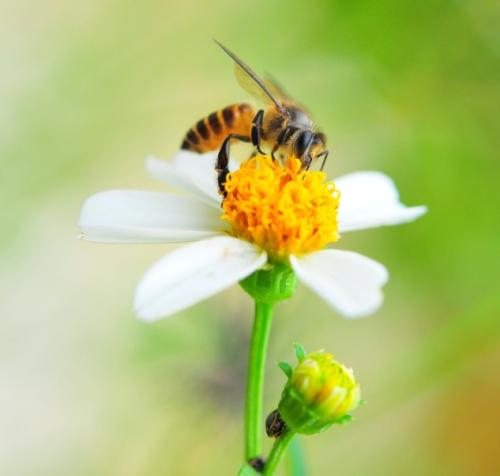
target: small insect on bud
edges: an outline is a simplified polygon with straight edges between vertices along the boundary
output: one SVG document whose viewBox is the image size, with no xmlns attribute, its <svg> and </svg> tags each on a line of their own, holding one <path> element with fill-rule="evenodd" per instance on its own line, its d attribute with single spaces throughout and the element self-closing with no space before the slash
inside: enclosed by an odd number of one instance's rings
<svg viewBox="0 0 500 476">
<path fill-rule="evenodd" d="M 261 473 L 263 472 L 265 464 L 265 460 L 261 457 L 255 457 L 257 458 L 253 458 L 248 461 L 249 466 L 255 470 L 256 472 Z"/>
<path fill-rule="evenodd" d="M 278 410 L 275 410 L 269 414 L 266 420 L 266 430 L 267 436 L 274 438 L 278 438 L 282 436 L 282 435 L 286 429 L 286 425 L 279 413 Z"/>
<path fill-rule="evenodd" d="M 295 370 L 285 364 L 279 364 L 288 376 L 288 381 L 283 392 L 278 408 L 280 418 L 292 431 L 307 434 L 313 434 L 322 431 L 335 423 L 343 423 L 351 419 L 349 412 L 357 407 L 360 402 L 360 390 L 351 370 L 336 361 L 332 355 L 323 351 L 312 352 L 306 355 L 302 347 L 296 345 L 296 351 L 299 362 Z"/>
</svg>

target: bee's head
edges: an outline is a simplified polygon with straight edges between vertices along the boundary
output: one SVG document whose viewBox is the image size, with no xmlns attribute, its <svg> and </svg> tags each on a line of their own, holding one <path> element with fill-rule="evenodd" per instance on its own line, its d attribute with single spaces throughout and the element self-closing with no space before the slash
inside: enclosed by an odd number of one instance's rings
<svg viewBox="0 0 500 476">
<path fill-rule="evenodd" d="M 294 155 L 304 163 L 314 159 L 325 152 L 326 148 L 326 138 L 324 134 L 319 132 L 315 132 L 310 130 L 302 130 L 297 133 L 294 143 Z"/>
</svg>

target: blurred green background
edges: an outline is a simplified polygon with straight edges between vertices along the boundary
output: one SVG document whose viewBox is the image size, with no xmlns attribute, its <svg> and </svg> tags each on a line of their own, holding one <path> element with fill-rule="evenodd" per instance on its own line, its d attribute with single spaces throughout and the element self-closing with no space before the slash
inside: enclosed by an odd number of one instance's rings
<svg viewBox="0 0 500 476">
<path fill-rule="evenodd" d="M 152 153 L 167 158 L 175 152 L 185 131 L 204 114 L 246 97 L 234 81 L 231 62 L 212 42 L 213 37 L 228 45 L 258 71 L 271 71 L 297 98 L 307 105 L 328 135 L 333 154 L 326 167 L 331 176 L 361 169 L 380 169 L 395 178 L 405 204 L 428 204 L 429 214 L 414 224 L 344 235 L 340 247 L 357 250 L 386 264 L 391 275 L 383 308 L 372 318 L 345 322 L 303 287 L 294 299 L 278 308 L 271 339 L 265 411 L 275 408 L 284 379 L 274 362 L 292 358 L 291 342 L 298 340 L 308 349 L 326 348 L 355 370 L 368 403 L 357 412 L 355 423 L 303 440 L 311 475 L 500 475 L 499 282 L 500 231 L 499 104 L 500 9 L 495 1 L 483 0 L 403 2 L 395 0 L 372 2 L 328 1 L 181 2 L 92 0 L 85 2 L 3 0 L 0 19 L 0 196 L 1 202 L 0 323 L 0 474 L 18 476 L 234 475 L 242 457 L 242 406 L 247 346 L 252 310 L 250 300 L 237 287 L 154 326 L 136 320 L 130 308 L 134 286 L 147 267 L 170 248 L 162 245 L 97 245 L 78 241 L 76 223 L 82 201 L 96 191 L 113 188 L 162 189 L 145 175 L 142 159 Z"/>
</svg>

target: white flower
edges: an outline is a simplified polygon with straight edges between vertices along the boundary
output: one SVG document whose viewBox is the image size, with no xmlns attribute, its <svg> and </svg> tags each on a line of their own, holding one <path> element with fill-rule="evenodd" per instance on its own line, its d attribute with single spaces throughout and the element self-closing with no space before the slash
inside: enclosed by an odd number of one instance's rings
<svg viewBox="0 0 500 476">
<path fill-rule="evenodd" d="M 170 163 L 154 158 L 147 158 L 146 166 L 150 175 L 174 189 L 178 193 L 123 190 L 115 190 L 98 193 L 89 198 L 82 207 L 79 223 L 83 238 L 91 241 L 124 243 L 195 242 L 169 253 L 152 266 L 142 279 L 136 291 L 134 303 L 135 311 L 141 319 L 152 321 L 173 314 L 217 293 L 240 281 L 265 265 L 270 255 L 266 249 L 233 234 L 230 221 L 222 220 L 221 198 L 217 191 L 216 175 L 214 171 L 215 153 L 199 154 L 181 150 Z M 299 280 L 314 291 L 346 317 L 357 317 L 372 313 L 381 305 L 383 298 L 381 289 L 388 279 L 387 271 L 383 265 L 357 253 L 332 249 L 323 249 L 287 257 Z M 339 233 L 412 221 L 426 212 L 425 206 L 407 207 L 399 202 L 398 192 L 390 178 L 378 172 L 358 172 L 340 177 L 334 181 L 341 195 L 337 216 Z M 231 164 L 231 170 L 237 169 L 237 164 Z"/>
</svg>

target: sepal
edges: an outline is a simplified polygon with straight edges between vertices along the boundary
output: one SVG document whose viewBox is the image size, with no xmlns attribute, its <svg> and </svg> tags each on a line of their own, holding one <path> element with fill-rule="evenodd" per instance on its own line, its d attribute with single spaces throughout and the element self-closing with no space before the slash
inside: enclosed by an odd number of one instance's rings
<svg viewBox="0 0 500 476">
<path fill-rule="evenodd" d="M 305 350 L 302 345 L 298 344 L 299 343 L 294 343 L 294 347 L 296 356 L 298 361 L 301 362 L 304 360 L 306 354 Z"/>
<path fill-rule="evenodd" d="M 258 270 L 240 282 L 241 287 L 251 296 L 257 301 L 265 303 L 274 304 L 280 301 L 290 299 L 295 292 L 297 281 L 294 271 L 288 264 L 279 262 L 275 263 L 270 263 L 264 268 Z"/>
<path fill-rule="evenodd" d="M 291 365 L 287 362 L 280 362 L 279 364 L 278 362 L 278 367 L 284 372 L 288 379 L 291 378 L 293 371 L 293 369 Z"/>
</svg>

